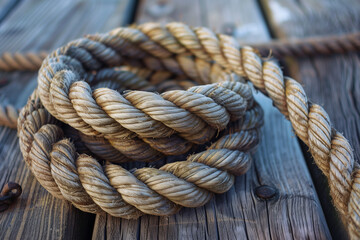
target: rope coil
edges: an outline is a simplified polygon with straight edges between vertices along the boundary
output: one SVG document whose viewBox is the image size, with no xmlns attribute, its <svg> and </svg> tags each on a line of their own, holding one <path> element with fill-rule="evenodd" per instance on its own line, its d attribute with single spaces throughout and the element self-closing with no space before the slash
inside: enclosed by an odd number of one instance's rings
<svg viewBox="0 0 360 240">
<path fill-rule="evenodd" d="M 239 175 L 245 173 L 251 165 L 251 158 L 249 152 L 255 148 L 259 141 L 257 128 L 262 124 L 262 111 L 259 112 L 260 116 L 254 115 L 255 111 L 248 111 L 252 124 L 242 124 L 250 120 L 243 119 L 231 123 L 228 128 L 217 141 L 210 145 L 207 150 L 188 156 L 186 161 L 179 161 L 163 165 L 160 169 L 152 168 L 141 168 L 130 172 L 118 165 L 107 162 L 104 169 L 96 159 L 85 154 L 77 154 L 74 144 L 64 137 L 64 133 L 59 122 L 44 109 L 35 91 L 20 114 L 18 121 L 21 150 L 28 165 L 41 184 L 45 188 L 55 197 L 68 200 L 81 210 L 93 213 L 99 213 L 104 211 L 116 217 L 131 218 L 136 218 L 145 213 L 155 215 L 164 216 L 176 213 L 181 206 L 190 207 L 202 206 L 210 200 L 213 193 L 223 193 L 230 189 L 234 182 L 234 175 Z"/>
<path fill-rule="evenodd" d="M 136 217 L 144 213 L 166 215 L 177 211 L 179 204 L 183 206 L 199 206 L 206 203 L 210 197 L 209 191 L 224 192 L 232 185 L 232 171 L 246 162 L 240 153 L 236 156 L 237 160 L 223 160 L 231 165 L 223 165 L 217 162 L 224 154 L 214 161 L 206 160 L 206 154 L 225 146 L 217 142 L 202 154 L 190 155 L 187 161 L 173 163 L 156 170 L 144 168 L 131 173 L 114 164 L 106 163 L 105 174 L 96 159 L 82 154 L 75 160 L 75 151 L 66 140 L 61 141 L 63 134 L 60 128 L 52 124 L 53 119 L 46 111 L 59 120 L 70 125 L 84 134 L 105 139 L 128 158 L 143 161 L 164 151 L 163 139 L 159 136 L 176 137 L 181 143 L 203 144 L 216 135 L 214 128 L 224 129 L 230 121 L 252 123 L 243 121 L 246 112 L 259 112 L 247 99 L 249 92 L 244 85 L 237 81 L 234 73 L 249 80 L 259 90 L 271 98 L 281 113 L 290 120 L 297 136 L 308 146 L 316 163 L 328 179 L 331 195 L 335 204 L 348 228 L 352 238 L 360 238 L 360 172 L 358 164 L 354 160 L 353 151 L 347 139 L 332 127 L 329 117 L 322 107 L 309 101 L 301 85 L 293 79 L 284 77 L 279 64 L 273 59 L 263 60 L 252 47 L 239 47 L 233 38 L 215 33 L 203 27 L 193 28 L 181 23 L 169 23 L 164 27 L 150 22 L 144 25 L 116 29 L 108 33 L 87 36 L 56 50 L 45 59 L 39 72 L 37 93 L 44 107 L 33 108 L 35 112 L 24 109 L 19 118 L 19 134 L 24 157 L 42 185 L 55 196 L 66 198 L 85 211 L 98 212 L 97 206 L 115 216 Z M 188 90 L 158 95 L 152 92 L 132 91 L 122 94 L 107 88 L 93 90 L 89 84 L 83 80 L 90 79 L 89 74 L 120 65 L 146 68 L 152 72 L 186 76 L 206 85 L 192 87 Z M 67 186 L 59 176 L 61 171 L 74 177 L 71 184 L 79 189 L 79 197 L 66 192 Z M 222 185 L 208 189 L 209 175 L 223 176 Z M 26 119 L 37 118 L 42 127 L 34 129 L 24 128 L 27 123 Z M 131 145 L 145 153 L 139 156 L 140 151 L 132 155 L 125 151 Z M 132 124 L 138 117 L 142 123 L 156 131 Z M 164 190 L 163 185 L 169 182 L 179 191 Z M 194 176 L 190 176 L 193 169 L 200 169 Z M 172 152 L 182 152 L 175 148 L 170 148 Z M 147 195 L 151 200 L 143 205 Z M 224 142 L 234 142 L 230 133 L 229 140 Z M 239 174 L 246 168 L 240 167 Z M 125 188 L 132 185 L 132 190 Z"/>
</svg>

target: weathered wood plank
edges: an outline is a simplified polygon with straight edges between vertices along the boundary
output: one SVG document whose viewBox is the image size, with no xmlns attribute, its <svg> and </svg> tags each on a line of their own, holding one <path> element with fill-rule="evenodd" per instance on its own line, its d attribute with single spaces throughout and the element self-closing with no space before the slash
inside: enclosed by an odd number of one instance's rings
<svg viewBox="0 0 360 240">
<path fill-rule="evenodd" d="M 6 19 L 0 26 L 0 53 L 7 51 L 28 51 L 51 50 L 85 34 L 100 31 L 104 31 L 126 23 L 131 16 L 128 14 L 135 3 L 130 0 L 120 1 L 83 1 L 79 0 L 53 1 L 48 0 L 40 1 L 31 1 L 23 1 Z M 81 212 L 64 201 L 56 200 L 41 187 L 30 173 L 24 163 L 19 149 L 16 131 L 1 127 L 0 132 L 0 188 L 8 181 L 18 182 L 23 188 L 23 193 L 15 204 L 5 212 L 0 214 L 0 239 L 70 239 L 87 238 L 91 237 L 94 215 Z M 11 81 L 8 85 L 0 89 L 0 101 L 11 103 L 19 107 L 23 106 L 31 92 L 36 86 L 36 74 L 30 73 L 17 73 L 7 74 L 1 73 L 0 77 Z"/>
<path fill-rule="evenodd" d="M 298 76 L 298 80 L 302 82 L 305 90 L 311 100 L 324 106 L 330 117 L 334 126 L 348 138 L 354 149 L 355 158 L 359 163 L 360 159 L 360 86 L 359 77 L 360 59 L 358 54 L 349 54 L 327 57 L 320 57 L 299 59 L 298 61 L 289 62 L 289 67 L 293 75 Z M 302 0 L 298 1 L 272 0 L 263 2 L 271 27 L 276 36 L 282 38 L 298 38 L 312 36 L 338 34 L 359 31 L 360 27 L 360 20 L 359 16 L 360 8 L 360 2 L 351 0 L 342 1 L 338 0 L 329 2 L 325 0 Z M 332 234 L 335 239 L 344 238 L 346 232 L 332 204 L 329 194 L 329 190 L 326 179 L 319 170 L 313 163 L 313 159 L 309 157 L 307 160 L 323 207 L 328 224 Z M 303 146 L 306 152 L 307 147 Z"/>
<path fill-rule="evenodd" d="M 263 42 L 269 39 L 269 34 L 261 13 L 260 9 L 258 9 L 257 3 L 253 1 L 244 1 L 230 0 L 226 2 L 226 6 L 224 6 L 224 2 L 212 0 L 203 0 L 203 5 L 207 18 L 207 25 L 216 32 L 226 33 L 234 36 L 239 42 L 249 42 L 254 43 L 259 42 Z"/>
<path fill-rule="evenodd" d="M 14 9 L 18 6 L 21 1 L 22 0 L 1 0 L 0 3 L 0 23 L 8 16 L 9 16 Z"/>
<path fill-rule="evenodd" d="M 135 18 L 136 23 L 153 22 L 167 23 L 174 21 L 180 21 L 188 23 L 199 24 L 206 24 L 204 14 L 201 3 L 201 0 L 185 0 L 181 1 L 177 0 L 167 1 L 145 0 L 139 0 L 139 5 L 137 11 L 136 20 Z M 164 4 L 160 3 L 163 2 Z"/>
<path fill-rule="evenodd" d="M 178 214 L 165 218 L 146 216 L 142 217 L 137 221 L 129 221 L 102 215 L 97 216 L 93 237 L 97 239 L 110 239 L 116 236 L 125 239 L 250 239 L 281 239 L 296 238 L 325 239 L 330 238 L 327 226 L 300 148 L 291 130 L 290 123 L 276 110 L 272 106 L 270 101 L 261 94 L 257 94 L 257 98 L 265 110 L 265 126 L 263 130 L 263 139 L 258 151 L 254 156 L 255 164 L 246 175 L 236 178 L 235 186 L 226 194 L 218 195 L 211 201 L 203 207 L 194 209 L 182 209 Z M 167 1 L 174 9 L 169 15 L 161 16 L 155 16 L 148 12 L 158 1 L 152 0 L 146 0 L 141 2 L 136 22 L 153 21 L 165 22 L 179 20 L 192 25 L 198 25 L 202 24 L 219 31 L 226 30 L 227 26 L 235 26 L 235 35 L 246 40 L 263 41 L 270 39 L 258 7 L 254 1 L 232 1 L 222 2 L 213 0 L 187 1 Z M 275 198 L 268 200 L 261 200 L 255 196 L 254 189 L 262 185 L 268 185 L 277 189 L 278 193 Z"/>
</svg>

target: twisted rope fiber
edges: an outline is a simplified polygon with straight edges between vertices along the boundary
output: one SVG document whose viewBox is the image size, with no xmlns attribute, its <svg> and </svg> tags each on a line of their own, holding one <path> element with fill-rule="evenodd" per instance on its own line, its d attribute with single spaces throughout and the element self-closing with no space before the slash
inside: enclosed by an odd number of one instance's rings
<svg viewBox="0 0 360 240">
<path fill-rule="evenodd" d="M 43 83 L 39 84 L 39 93 L 49 100 L 42 101 L 52 115 L 85 134 L 96 137 L 103 137 L 109 141 L 114 148 L 130 159 L 141 161 L 157 161 L 165 155 L 177 155 L 186 153 L 194 144 L 204 144 L 214 137 L 217 132 L 225 128 L 230 120 L 234 121 L 245 117 L 247 111 L 261 112 L 259 105 L 253 101 L 252 93 L 248 85 L 234 81 L 223 81 L 219 83 L 192 87 L 186 91 L 177 90 L 166 92 L 160 95 L 151 92 L 137 91 L 125 92 L 122 96 L 119 92 L 105 88 L 98 88 L 93 91 L 87 82 L 75 80 L 78 76 L 66 65 L 55 61 L 40 71 L 47 75 Z M 219 69 L 212 66 L 210 71 L 203 73 L 202 77 L 213 75 L 221 75 L 221 80 L 235 80 L 235 76 L 227 74 Z M 82 52 L 76 52 L 79 48 L 70 48 L 73 54 L 82 57 Z M 183 70 L 189 71 L 189 67 L 184 67 Z M 81 44 L 88 44 L 85 40 Z M 79 68 L 77 72 L 84 71 Z M 50 82 L 48 77 L 53 78 Z M 74 57 L 71 61 L 75 61 Z"/>
<path fill-rule="evenodd" d="M 64 135 L 60 123 L 45 110 L 35 91 L 20 114 L 18 127 L 22 153 L 26 162 L 40 183 L 55 197 L 71 201 L 76 207 L 84 211 L 95 213 L 100 213 L 104 211 L 116 217 L 131 218 L 137 218 L 145 213 L 162 216 L 176 213 L 181 206 L 192 207 L 202 206 L 209 201 L 213 193 L 224 193 L 234 184 L 234 175 L 244 174 L 250 166 L 251 160 L 250 154 L 242 151 L 249 151 L 255 148 L 259 142 L 257 129 L 243 129 L 251 125 L 243 124 L 242 120 L 232 122 L 222 136 L 205 151 L 189 156 L 186 161 L 180 161 L 166 164 L 159 169 L 151 168 L 143 168 L 134 170 L 130 172 L 120 166 L 107 162 L 104 170 L 96 159 L 84 154 L 77 154 L 74 146 Z"/>
<path fill-rule="evenodd" d="M 262 43 L 251 45 L 255 48 L 259 50 L 262 55 L 266 55 L 270 52 L 276 57 L 280 58 L 288 56 L 299 57 L 304 57 L 324 55 L 338 54 L 342 54 L 350 52 L 354 52 L 359 51 L 360 47 L 360 33 L 358 32 L 347 34 L 321 37 L 315 37 L 300 39 L 281 40 L 277 40 L 266 43 Z"/>
<path fill-rule="evenodd" d="M 89 82 L 93 82 L 95 88 L 106 86 L 122 91 L 126 89 L 135 89 L 151 91 L 155 91 L 155 88 L 144 78 L 149 78 L 154 77 L 155 74 L 151 73 L 151 71 L 144 71 L 144 69 L 140 70 L 137 68 L 119 67 L 121 68 L 117 68 L 103 69 L 96 74 L 87 75 Z M 17 122 L 18 114 L 20 110 L 14 106 L 10 104 L 0 104 L 0 126 L 5 126 L 11 128 L 17 128 Z M 160 77 L 164 78 L 170 76 L 164 72 L 158 72 L 156 76 L 159 79 L 159 75 L 165 75 Z"/>
<path fill-rule="evenodd" d="M 12 71 L 37 71 L 40 67 L 42 62 L 47 55 L 47 53 L 46 52 L 42 52 L 36 53 L 30 52 L 22 53 L 18 52 L 14 53 L 6 52 L 4 53 L 3 53 L 0 59 L 0 67 L 1 71 L 9 72 Z"/>
<path fill-rule="evenodd" d="M 315 162 L 327 177 L 330 187 L 330 192 L 336 207 L 342 216 L 352 238 L 360 238 L 360 171 L 357 163 L 355 163 L 352 149 L 346 138 L 332 127 L 328 116 L 322 107 L 309 101 L 301 85 L 291 78 L 284 77 L 278 63 L 274 60 L 263 60 L 252 47 L 239 47 L 235 40 L 229 36 L 217 35 L 205 28 L 191 28 L 181 23 L 170 23 L 164 27 L 151 23 L 147 23 L 136 27 L 116 29 L 107 34 L 93 35 L 70 43 L 66 46 L 55 51 L 44 62 L 39 72 L 38 91 L 41 101 L 47 110 L 58 119 L 69 124 L 88 135 L 111 137 L 123 137 L 128 136 L 128 132 L 118 128 L 115 136 L 110 136 L 114 131 L 108 132 L 101 125 L 113 126 L 113 122 L 98 124 L 85 116 L 76 105 L 76 100 L 85 102 L 83 96 L 91 96 L 91 92 L 85 82 L 79 82 L 84 76 L 84 69 L 91 70 L 97 70 L 104 66 L 113 66 L 122 62 L 132 65 L 141 65 L 153 70 L 166 70 L 177 74 L 181 72 L 192 78 L 201 78 L 203 72 L 208 70 L 211 66 L 212 62 L 216 62 L 218 68 L 223 68 L 227 71 L 231 71 L 251 81 L 257 89 L 269 96 L 273 101 L 275 106 L 290 120 L 296 133 L 303 142 L 308 145 Z M 166 127 L 158 127 L 166 133 L 170 133 L 169 128 L 177 132 L 187 141 L 199 143 L 207 141 L 212 136 L 202 136 L 196 129 L 206 128 L 210 124 L 221 129 L 225 125 L 218 125 L 214 122 L 204 124 L 199 120 L 187 129 L 167 122 L 168 126 L 158 117 L 157 121 L 163 123 Z M 124 95 L 125 99 L 153 118 L 157 115 L 135 100 L 139 97 L 143 98 L 143 103 L 149 100 L 157 101 L 158 97 L 148 93 L 143 95 L 137 92 L 130 92 Z M 91 102 L 91 109 L 103 109 L 102 101 L 98 101 L 94 93 L 95 100 Z M 195 90 L 206 94 L 206 88 L 201 86 Z M 67 112 L 59 112 L 59 106 L 67 106 Z M 194 138 L 191 137 L 190 131 L 195 131 Z M 107 114 L 100 112 L 101 118 Z M 145 132 L 135 132 L 140 135 Z M 216 88 L 214 84 L 210 88 Z M 234 114 L 228 118 L 234 118 Z M 235 90 L 230 87 L 229 91 Z"/>
<path fill-rule="evenodd" d="M 101 75 L 100 69 L 94 77 L 85 76 L 86 82 L 70 81 L 71 85 L 67 83 L 72 76 L 70 72 L 59 72 L 59 81 L 52 90 L 60 88 L 70 88 L 57 96 L 53 93 L 52 100 L 61 98 L 62 104 L 53 107 L 58 111 L 63 111 L 60 118 L 82 131 L 81 137 L 87 147 L 95 153 L 104 157 L 103 152 L 114 152 L 109 142 L 116 147 L 129 141 L 132 145 L 126 145 L 126 149 L 138 144 L 139 139 L 134 141 L 133 134 L 138 133 L 144 136 L 157 136 L 161 139 L 147 138 L 146 143 L 169 155 L 183 153 L 184 149 L 178 149 L 184 141 L 175 135 L 175 131 L 186 132 L 188 128 L 199 137 L 183 135 L 196 143 L 205 143 L 216 133 L 206 125 L 213 125 L 218 131 L 230 124 L 230 129 L 207 150 L 191 156 L 185 161 L 165 165 L 160 170 L 149 168 L 138 169 L 134 173 L 138 180 L 130 173 L 119 166 L 108 163 L 104 173 L 100 164 L 94 159 L 85 155 L 76 158 L 74 146 L 66 139 L 61 140 L 64 134 L 54 119 L 42 106 L 35 92 L 21 113 L 19 119 L 19 137 L 24 158 L 41 184 L 56 197 L 69 200 L 77 207 L 85 211 L 94 212 L 105 211 L 114 216 L 130 218 L 135 218 L 145 213 L 160 215 L 174 214 L 181 206 L 196 207 L 205 204 L 212 196 L 211 192 L 220 193 L 228 190 L 233 185 L 233 174 L 241 174 L 247 171 L 251 162 L 249 153 L 240 152 L 252 150 L 258 144 L 258 134 L 256 130 L 262 123 L 262 111 L 253 99 L 249 87 L 244 83 L 224 81 L 220 83 L 193 87 L 186 91 L 176 90 L 159 95 L 149 92 L 127 92 L 121 95 L 116 91 L 105 88 L 91 89 L 87 82 L 91 83 Z M 62 109 L 64 101 L 70 102 L 72 90 L 78 86 L 87 91 L 71 99 L 87 100 L 80 103 L 88 110 L 95 107 L 87 103 L 98 99 L 98 92 L 107 98 L 102 101 L 107 104 L 103 109 L 112 115 L 106 106 L 113 104 L 112 109 L 116 109 L 118 115 L 125 111 L 127 119 L 135 113 L 136 118 L 129 121 L 122 121 L 116 114 L 113 119 L 120 119 L 121 125 L 115 125 L 115 131 L 104 132 L 105 127 L 101 128 L 102 132 L 88 131 L 86 127 L 73 122 L 65 117 L 73 108 Z M 128 94 L 135 94 L 135 100 L 141 102 L 141 97 L 145 97 L 144 101 L 152 106 L 159 104 L 159 111 L 164 112 L 164 108 L 170 105 L 172 114 L 182 113 L 180 125 L 174 125 L 175 119 L 162 119 L 175 129 L 152 132 L 161 122 L 156 122 L 146 114 L 138 109 L 142 107 L 135 103 L 130 112 L 126 109 L 132 104 L 126 102 Z M 204 81 L 210 81 L 210 76 L 221 76 L 235 81 L 236 76 L 229 75 L 212 65 L 207 73 L 202 76 Z M 141 126 L 133 127 L 129 124 L 140 118 L 141 123 L 151 121 L 150 125 L 143 132 Z M 90 160 L 90 170 L 74 164 L 81 162 L 84 158 Z M 137 151 L 131 155 L 121 150 L 128 157 L 136 157 L 144 152 L 144 146 L 140 146 L 141 153 Z M 101 181 L 98 187 L 94 189 L 94 180 L 97 176 Z M 68 169 L 73 169 L 71 176 L 78 175 L 69 182 Z M 63 151 L 57 149 L 58 144 L 66 148 L 66 160 Z M 85 120 L 87 115 L 75 115 L 77 120 Z M 111 121 L 111 117 L 101 112 L 101 120 L 107 118 Z M 113 173 L 117 180 L 106 170 L 114 167 Z M 59 158 L 62 162 L 60 171 L 57 163 Z M 153 153 L 141 158 L 149 160 Z M 94 173 L 92 169 L 95 163 L 98 171 Z M 127 126 L 124 130 L 116 131 L 121 126 Z M 74 107 L 77 114 L 83 109 Z M 117 161 L 129 160 L 117 157 Z M 187 110 L 195 116 L 184 111 L 180 107 Z M 100 111 L 92 112 L 94 117 Z M 200 132 L 196 128 L 204 130 L 205 134 Z M 81 169 L 88 171 L 82 175 Z M 75 60 L 61 56 L 62 59 Z M 71 193 L 79 193 L 74 197 Z M 54 74 L 51 68 L 49 74 Z M 130 133 L 129 128 L 135 131 Z M 119 142 L 113 143 L 118 138 Z M 124 85 L 129 84 L 127 80 Z M 190 116 L 190 121 L 186 121 Z M 119 101 L 122 105 L 118 106 Z"/>
<path fill-rule="evenodd" d="M 341 54 L 352 52 L 359 51 L 360 47 L 360 32 L 342 35 L 306 38 L 302 39 L 284 40 L 274 40 L 269 42 L 254 44 L 248 43 L 248 45 L 259 50 L 262 56 L 268 55 L 270 51 L 275 57 L 281 58 L 289 56 L 298 57 L 316 56 L 320 55 Z M 8 72 L 13 71 L 35 71 L 39 69 L 47 54 L 46 52 L 35 53 L 31 52 L 22 53 L 20 52 L 13 53 L 5 52 L 0 58 L 0 70 Z"/>
</svg>

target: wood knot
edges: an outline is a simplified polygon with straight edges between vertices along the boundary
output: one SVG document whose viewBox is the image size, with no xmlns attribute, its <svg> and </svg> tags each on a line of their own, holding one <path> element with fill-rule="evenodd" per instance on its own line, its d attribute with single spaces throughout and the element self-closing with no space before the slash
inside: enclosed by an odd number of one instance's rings
<svg viewBox="0 0 360 240">
<path fill-rule="evenodd" d="M 277 193 L 277 189 L 273 187 L 267 185 L 263 185 L 255 188 L 255 195 L 261 199 L 266 200 L 268 200 L 274 197 Z"/>
<path fill-rule="evenodd" d="M 159 18 L 167 16 L 171 14 L 174 10 L 175 9 L 173 4 L 166 0 L 159 0 L 157 3 L 152 5 L 147 8 L 147 12 L 153 17 L 155 18 Z"/>
<path fill-rule="evenodd" d="M 0 194 L 0 212 L 2 212 L 6 210 L 21 194 L 22 193 L 22 189 L 20 185 L 16 183 L 12 182 L 8 182 L 3 188 Z"/>
</svg>

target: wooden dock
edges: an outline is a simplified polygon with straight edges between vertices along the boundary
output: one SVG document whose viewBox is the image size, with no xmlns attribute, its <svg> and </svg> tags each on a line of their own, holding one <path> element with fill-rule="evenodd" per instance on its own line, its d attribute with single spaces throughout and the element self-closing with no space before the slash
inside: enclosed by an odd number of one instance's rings
<svg viewBox="0 0 360 240">
<path fill-rule="evenodd" d="M 0 213 L 0 239 L 112 239 L 332 239 L 347 239 L 346 231 L 332 205 L 325 177 L 319 171 L 309 155 L 307 147 L 296 138 L 289 122 L 272 105 L 271 101 L 258 92 L 255 96 L 265 110 L 265 120 L 260 147 L 254 156 L 254 164 L 246 174 L 237 178 L 234 186 L 227 194 L 218 195 L 205 206 L 198 208 L 184 208 L 178 214 L 168 217 L 144 216 L 137 220 L 126 220 L 104 215 L 94 215 L 82 212 L 67 202 L 56 199 L 45 191 L 27 169 L 21 155 L 15 130 L 0 127 L 0 187 L 10 180 L 22 185 L 23 192 L 19 199 L 7 211 Z M 341 34 L 360 30 L 360 2 L 356 0 L 233 0 L 226 1 L 212 0 L 134 0 L 88 0 L 0 0 L 0 54 L 6 51 L 37 52 L 42 50 L 50 51 L 88 33 L 104 32 L 120 26 L 151 21 L 162 22 L 181 21 L 193 26 L 206 26 L 218 32 L 231 34 L 243 43 L 265 42 L 275 38 L 299 38 L 310 36 Z M 334 124 L 351 142 L 356 160 L 360 161 L 360 54 L 352 54 L 297 59 L 289 58 L 283 60 L 285 72 L 302 83 L 310 99 L 324 106 Z M 0 80 L 9 81 L 7 85 L 0 88 L 0 103 L 11 103 L 18 107 L 23 106 L 36 85 L 36 73 L 15 73 L 0 73 Z M 258 192 L 263 188 L 271 189 L 269 197 L 261 197 Z"/>
</svg>

